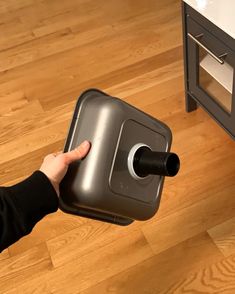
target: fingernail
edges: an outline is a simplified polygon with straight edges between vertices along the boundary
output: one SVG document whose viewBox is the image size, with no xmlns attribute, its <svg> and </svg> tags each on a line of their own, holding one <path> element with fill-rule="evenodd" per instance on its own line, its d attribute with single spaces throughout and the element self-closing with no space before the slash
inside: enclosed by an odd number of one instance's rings
<svg viewBox="0 0 235 294">
<path fill-rule="evenodd" d="M 82 142 L 81 146 L 82 148 L 86 148 L 90 145 L 89 141 L 85 140 L 86 141 Z"/>
</svg>

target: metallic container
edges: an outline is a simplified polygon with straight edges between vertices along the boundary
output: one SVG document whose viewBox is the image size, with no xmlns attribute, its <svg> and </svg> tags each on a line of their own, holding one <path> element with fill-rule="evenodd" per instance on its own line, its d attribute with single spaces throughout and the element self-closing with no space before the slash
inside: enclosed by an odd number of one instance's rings
<svg viewBox="0 0 235 294">
<path fill-rule="evenodd" d="M 90 153 L 84 159 L 71 164 L 66 175 L 60 185 L 60 208 L 65 212 L 90 218 L 126 226 L 136 220 L 146 220 L 152 217 L 158 209 L 165 176 L 174 176 L 179 170 L 179 160 L 177 154 L 169 153 L 172 137 L 170 129 L 163 123 L 117 98 L 108 95 L 97 89 L 90 89 L 81 94 L 77 102 L 67 138 L 64 149 L 64 153 L 78 146 L 83 141 L 88 139 L 91 143 Z"/>
</svg>

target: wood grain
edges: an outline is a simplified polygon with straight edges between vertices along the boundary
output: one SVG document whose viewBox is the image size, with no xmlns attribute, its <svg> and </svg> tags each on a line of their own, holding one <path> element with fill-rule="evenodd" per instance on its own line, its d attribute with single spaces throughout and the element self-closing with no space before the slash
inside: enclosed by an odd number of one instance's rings
<svg viewBox="0 0 235 294">
<path fill-rule="evenodd" d="M 36 225 L 33 231 L 0 254 L 0 294 L 65 294 L 116 293 L 120 294 L 199 293 L 235 294 L 234 257 L 235 250 L 234 233 L 235 197 L 235 153 L 234 142 L 202 109 L 189 113 L 185 113 L 181 13 L 180 0 L 150 1 L 132 0 L 121 1 L 89 0 L 69 1 L 49 0 L 1 0 L 0 5 L 0 152 L 0 186 L 8 186 L 17 183 L 37 170 L 47 154 L 62 150 L 76 101 L 83 90 L 93 86 L 118 97 L 164 122 L 171 128 L 173 135 L 172 150 L 180 155 L 181 169 L 176 178 L 166 178 L 159 211 L 153 218 L 145 222 L 135 222 L 126 228 L 65 214 L 59 210 L 55 213 L 47 216 Z"/>
<path fill-rule="evenodd" d="M 8 249 L 6 249 L 2 251 L 0 255 L 0 260 L 3 260 L 9 258 L 9 253 Z"/>
<path fill-rule="evenodd" d="M 206 267 L 197 272 L 188 275 L 186 279 L 182 279 L 177 283 L 159 293 L 178 293 L 176 294 L 183 293 L 218 293 L 233 294 L 235 291 L 235 257 L 233 254 L 232 256 L 208 267 Z"/>
<path fill-rule="evenodd" d="M 30 293 L 49 293 L 52 291 L 55 293 L 77 293 L 109 277 L 137 264 L 142 261 L 151 257 L 153 253 L 149 245 L 143 235 L 140 231 L 132 232 L 120 241 L 119 239 L 111 242 L 103 246 L 97 250 L 88 251 L 88 253 L 73 259 L 72 261 L 67 262 L 64 266 L 60 266 L 52 271 L 48 273 L 39 272 L 38 277 L 32 277 L 28 283 L 24 283 L 16 289 L 18 292 L 27 294 Z"/>
<path fill-rule="evenodd" d="M 1 261 L 0 280 L 0 286 L 2 293 L 8 290 L 16 287 L 22 284 L 22 278 L 26 282 L 38 276 L 38 272 L 43 273 L 49 272 L 52 267 L 50 256 L 46 247 L 46 243 L 36 246 L 29 250 L 23 253 L 18 255 Z"/>
<path fill-rule="evenodd" d="M 235 218 L 232 218 L 208 230 L 208 232 L 211 237 L 220 250 L 224 255 L 226 257 L 231 256 L 229 255 L 235 254 Z"/>
<path fill-rule="evenodd" d="M 186 241 L 182 242 L 175 246 L 163 252 L 140 263 L 136 266 L 131 267 L 131 268 L 100 283 L 93 287 L 81 292 L 82 294 L 99 293 L 145 293 L 161 293 L 166 287 L 168 288 L 174 281 L 178 281 L 183 276 L 188 275 L 188 273 L 193 272 L 213 262 L 220 261 L 222 256 L 219 251 L 210 238 L 207 233 L 202 233 Z"/>
</svg>

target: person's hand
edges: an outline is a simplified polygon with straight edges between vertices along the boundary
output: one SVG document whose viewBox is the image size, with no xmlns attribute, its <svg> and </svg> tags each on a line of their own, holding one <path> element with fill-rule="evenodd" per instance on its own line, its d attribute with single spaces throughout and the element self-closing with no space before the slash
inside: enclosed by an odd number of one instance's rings
<svg viewBox="0 0 235 294">
<path fill-rule="evenodd" d="M 61 181 L 64 177 L 68 169 L 69 164 L 86 156 L 89 151 L 90 147 L 90 143 L 87 141 L 85 141 L 75 149 L 69 152 L 65 153 L 59 152 L 50 154 L 45 157 L 43 162 L 40 168 L 40 171 L 44 173 L 49 179 L 54 187 L 57 194 L 59 197 L 59 185 Z"/>
</svg>

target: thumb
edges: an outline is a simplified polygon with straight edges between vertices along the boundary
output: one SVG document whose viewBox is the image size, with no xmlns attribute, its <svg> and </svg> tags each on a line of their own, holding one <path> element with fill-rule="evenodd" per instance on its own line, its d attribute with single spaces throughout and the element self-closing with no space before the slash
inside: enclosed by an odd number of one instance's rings
<svg viewBox="0 0 235 294">
<path fill-rule="evenodd" d="M 73 150 L 63 154 L 66 164 L 70 165 L 69 164 L 75 161 L 83 158 L 87 155 L 90 148 L 90 142 L 86 140 L 76 148 Z"/>
</svg>

